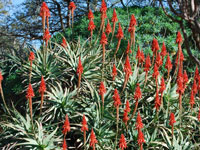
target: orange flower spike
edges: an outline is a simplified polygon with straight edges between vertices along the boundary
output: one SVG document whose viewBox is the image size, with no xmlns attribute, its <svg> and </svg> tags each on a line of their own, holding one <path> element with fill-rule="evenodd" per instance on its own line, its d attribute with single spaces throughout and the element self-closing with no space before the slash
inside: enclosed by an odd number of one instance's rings
<svg viewBox="0 0 200 150">
<path fill-rule="evenodd" d="M 67 132 L 70 132 L 70 121 L 69 123 L 68 115 L 66 113 L 65 119 L 64 126 L 63 124 L 63 129 L 62 134 L 63 132 L 64 136 L 66 136 Z"/>
<path fill-rule="evenodd" d="M 195 99 L 193 89 L 191 91 L 190 99 L 191 111 L 193 108 L 194 103 L 195 105 Z"/>
<path fill-rule="evenodd" d="M 101 95 L 102 103 L 104 107 L 104 94 L 106 93 L 106 89 L 103 82 L 101 82 L 99 88 L 99 95 Z"/>
<path fill-rule="evenodd" d="M 108 43 L 107 38 L 105 33 L 103 32 L 101 37 L 100 44 L 102 44 L 103 50 L 103 65 L 105 61 L 105 50 L 106 52 L 105 45 L 109 44 Z"/>
<path fill-rule="evenodd" d="M 35 53 L 31 51 L 29 55 L 30 67 L 32 67 L 32 63 L 35 58 L 34 54 Z"/>
<path fill-rule="evenodd" d="M 126 106 L 125 110 L 128 114 L 130 111 L 130 105 L 128 99 L 126 102 Z"/>
<path fill-rule="evenodd" d="M 122 133 L 121 136 L 121 137 L 119 141 L 119 148 L 122 150 L 126 149 L 127 147 L 127 145 L 125 137 Z"/>
<path fill-rule="evenodd" d="M 166 88 L 165 83 L 164 77 L 162 77 L 161 82 L 160 88 L 159 92 L 162 94 Z"/>
<path fill-rule="evenodd" d="M 40 17 L 42 17 L 42 23 L 43 31 L 45 31 L 45 20 L 47 17 L 47 28 L 49 28 L 48 19 L 50 16 L 50 12 L 48 7 L 46 3 L 44 2 L 43 2 L 41 7 L 40 10 Z"/>
<path fill-rule="evenodd" d="M 81 130 L 84 134 L 84 146 L 86 142 L 86 131 L 88 131 L 88 127 L 87 122 L 84 114 L 83 116 L 82 122 L 82 126 Z"/>
<path fill-rule="evenodd" d="M 91 37 L 92 40 L 93 32 L 93 31 L 95 28 L 96 27 L 92 19 L 91 21 L 90 19 L 88 27 L 88 31 L 90 31 Z"/>
<path fill-rule="evenodd" d="M 71 13 L 73 17 L 74 10 L 76 9 L 76 6 L 74 2 L 70 2 L 69 5 L 68 9 L 71 10 Z"/>
<path fill-rule="evenodd" d="M 177 32 L 176 43 L 179 44 L 183 41 L 180 31 Z"/>
<path fill-rule="evenodd" d="M 136 99 L 136 101 L 137 101 L 142 98 L 142 93 L 140 88 L 139 83 L 136 84 L 137 86 L 135 90 L 134 99 Z"/>
<path fill-rule="evenodd" d="M 159 109 L 161 104 L 158 92 L 158 90 L 156 91 L 155 102 L 155 106 L 157 113 Z"/>
<path fill-rule="evenodd" d="M 46 29 L 44 35 L 43 34 L 43 39 L 46 43 L 46 47 L 48 44 L 48 42 L 51 37 L 50 33 L 48 29 Z"/>
<path fill-rule="evenodd" d="M 152 75 L 153 79 L 154 77 L 156 81 L 156 87 L 158 87 L 157 79 L 159 74 L 159 72 L 157 64 L 155 63 L 154 67 L 154 71 Z"/>
<path fill-rule="evenodd" d="M 61 150 L 67 150 L 67 146 L 65 138 L 64 138 L 62 147 L 64 148 Z"/>
<path fill-rule="evenodd" d="M 113 24 L 112 37 L 114 36 L 115 28 L 116 24 L 118 20 L 117 16 L 116 11 L 117 10 L 113 9 L 113 13 L 112 20 L 111 20 Z"/>
<path fill-rule="evenodd" d="M 77 69 L 77 73 L 79 77 L 78 80 L 78 90 L 80 88 L 81 78 L 81 76 L 83 72 L 83 67 L 81 61 L 81 57 L 79 55 L 79 61 Z"/>
<path fill-rule="evenodd" d="M 194 80 L 198 81 L 197 80 L 199 79 L 199 71 L 197 65 L 195 71 Z"/>
<path fill-rule="evenodd" d="M 197 86 L 196 80 L 194 80 L 193 84 L 192 89 L 194 93 L 194 95 L 196 95 L 198 91 Z"/>
<path fill-rule="evenodd" d="M 26 97 L 29 101 L 29 108 L 31 117 L 32 119 L 32 97 L 36 96 L 35 95 L 31 84 L 29 84 L 26 95 Z"/>
<path fill-rule="evenodd" d="M 140 113 L 139 111 L 136 119 L 136 128 L 138 131 L 142 129 L 143 127 L 142 119 L 140 115 Z"/>
<path fill-rule="evenodd" d="M 123 120 L 123 121 L 127 127 L 127 124 L 128 120 L 129 120 L 127 111 L 125 110 L 124 109 Z"/>
<path fill-rule="evenodd" d="M 107 36 L 109 36 L 109 35 L 112 31 L 112 29 L 108 18 L 107 23 L 107 24 L 105 32 L 106 32 Z"/>
<path fill-rule="evenodd" d="M 142 144 L 145 143 L 144 135 L 143 134 L 141 130 L 138 130 L 138 141 L 137 139 L 138 143 L 139 147 L 140 145 L 140 150 L 143 150 L 143 148 Z"/>
<path fill-rule="evenodd" d="M 167 58 L 165 65 L 165 67 L 168 71 L 168 77 L 169 79 L 170 72 L 172 68 L 172 64 L 170 59 L 169 52 Z"/>
<path fill-rule="evenodd" d="M 143 51 L 141 49 L 140 54 L 140 62 L 143 68 L 143 64 L 145 61 L 145 57 Z"/>
<path fill-rule="evenodd" d="M 43 104 L 44 94 L 45 90 L 46 92 L 46 86 L 43 76 L 41 78 L 40 88 L 39 86 L 39 92 L 41 95 L 41 100 L 40 111 L 40 115 L 41 113 Z"/>
<path fill-rule="evenodd" d="M 151 62 L 154 62 L 154 58 L 157 54 L 157 51 L 160 49 L 159 46 L 157 39 L 154 38 L 152 42 L 152 48 L 151 48 L 153 52 L 153 61 Z"/>
<path fill-rule="evenodd" d="M 184 70 L 183 79 L 184 87 L 186 87 L 186 85 L 189 80 L 188 81 L 188 76 L 186 70 Z"/>
<path fill-rule="evenodd" d="M 134 98 L 136 101 L 134 110 L 132 115 L 131 118 L 133 118 L 137 110 L 138 105 L 139 101 L 139 99 L 143 98 L 142 97 L 142 93 L 140 88 L 139 83 L 135 84 L 137 85 L 135 91 Z"/>
<path fill-rule="evenodd" d="M 105 0 L 102 0 L 100 11 L 102 13 L 106 13 L 107 9 L 107 4 L 106 6 Z"/>
<path fill-rule="evenodd" d="M 101 17 L 101 21 L 100 30 L 103 30 L 104 33 L 104 19 L 107 18 L 106 11 L 107 11 L 107 7 L 105 2 L 106 1 L 102 0 L 101 9 L 100 7 Z"/>
<path fill-rule="evenodd" d="M 161 56 L 159 52 L 157 53 L 156 62 L 156 63 L 159 68 L 162 64 L 163 63 L 161 57 Z"/>
<path fill-rule="evenodd" d="M 132 71 L 129 59 L 128 55 L 127 54 L 126 59 L 124 66 L 125 78 L 124 82 L 123 89 L 124 90 L 129 79 L 130 75 L 132 75 Z"/>
<path fill-rule="evenodd" d="M 117 47 L 115 52 L 115 56 L 116 55 L 120 46 L 121 40 L 124 36 L 122 28 L 120 23 L 117 24 L 119 24 L 118 31 L 116 37 L 118 40 Z"/>
<path fill-rule="evenodd" d="M 128 32 L 130 33 L 131 39 L 131 47 L 133 43 L 134 46 L 135 42 L 135 29 L 136 31 L 135 27 L 137 24 L 136 18 L 135 17 L 133 13 L 131 16 L 131 19 L 129 25 Z"/>
<path fill-rule="evenodd" d="M 170 126 L 174 126 L 174 123 L 176 123 L 175 117 L 174 113 L 171 113 L 170 116 L 170 120 L 169 124 Z"/>
<path fill-rule="evenodd" d="M 163 42 L 161 54 L 162 58 L 162 62 L 167 53 L 165 43 Z"/>
<path fill-rule="evenodd" d="M 90 9 L 88 13 L 88 18 L 89 20 L 93 20 L 94 18 L 94 16 L 92 10 Z"/>
<path fill-rule="evenodd" d="M 65 38 L 63 37 L 62 41 L 61 46 L 65 48 L 67 47 L 67 43 Z"/>
<path fill-rule="evenodd" d="M 90 146 L 94 148 L 92 149 L 95 150 L 95 144 L 99 142 L 97 140 L 94 132 L 92 128 L 90 138 Z"/>
<path fill-rule="evenodd" d="M 114 101 L 114 105 L 116 108 L 120 106 L 121 104 L 121 102 L 119 94 L 116 88 L 114 91 L 114 96 L 112 97 Z"/>
<path fill-rule="evenodd" d="M 114 82 L 116 75 L 117 77 L 117 70 L 115 64 L 113 64 L 112 74 L 112 78 Z"/>
</svg>

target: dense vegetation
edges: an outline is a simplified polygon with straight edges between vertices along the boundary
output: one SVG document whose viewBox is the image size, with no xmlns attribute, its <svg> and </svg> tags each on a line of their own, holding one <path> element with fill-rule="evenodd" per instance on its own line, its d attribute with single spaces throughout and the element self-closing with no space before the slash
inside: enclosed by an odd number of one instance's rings
<svg viewBox="0 0 200 150">
<path fill-rule="evenodd" d="M 141 148 L 141 144 L 138 140 L 138 133 L 142 131 L 144 135 L 145 143 L 142 142 L 144 149 L 177 149 L 175 150 L 199 149 L 200 145 L 199 136 L 199 103 L 197 102 L 191 107 L 193 100 L 191 92 L 192 90 L 194 99 L 198 99 L 198 93 L 200 85 L 198 70 L 194 73 L 195 67 L 190 60 L 182 45 L 182 49 L 184 57 L 183 66 L 174 63 L 180 50 L 179 44 L 184 44 L 177 35 L 179 28 L 178 24 L 171 21 L 164 13 L 162 9 L 147 7 L 131 7 L 126 9 L 116 8 L 118 19 L 121 24 L 124 33 L 119 50 L 115 56 L 114 54 L 118 40 L 115 36 L 111 42 L 112 35 L 107 36 L 109 42 L 105 47 L 106 51 L 105 56 L 105 62 L 102 62 L 102 54 L 103 50 L 102 33 L 99 29 L 101 23 L 100 12 L 94 13 L 94 22 L 96 26 L 93 35 L 92 42 L 90 39 L 90 32 L 87 30 L 89 21 L 87 17 L 83 17 L 78 21 L 74 23 L 74 28 L 68 28 L 62 33 L 57 33 L 49 40 L 44 39 L 43 46 L 37 50 L 30 46 L 26 49 L 22 55 L 19 55 L 17 50 L 3 56 L 6 57 L 1 62 L 1 72 L 3 76 L 3 81 L 0 76 L 0 83 L 2 83 L 1 100 L 5 97 L 6 105 L 2 101 L 2 106 L 0 124 L 0 147 L 5 150 L 10 149 L 39 149 L 43 150 L 62 149 L 62 144 L 66 141 L 69 149 L 90 149 L 91 137 L 92 128 L 99 143 L 95 144 L 96 149 L 114 149 L 119 148 L 119 142 L 122 133 L 125 137 L 127 145 L 127 149 L 137 149 Z M 161 51 L 163 42 L 165 43 L 166 49 L 169 54 L 173 67 L 168 78 L 168 71 L 166 68 L 167 54 L 163 59 L 162 64 L 159 64 L 159 75 L 154 79 L 155 67 L 157 65 L 157 58 Z M 137 21 L 135 36 L 135 45 L 131 47 L 132 53 L 127 52 L 127 44 L 131 37 L 128 31 L 130 19 L 133 13 Z M 146 79 L 146 72 L 144 71 L 146 60 L 142 63 L 138 60 L 143 55 L 139 55 L 138 46 L 140 47 L 140 54 L 143 53 L 146 59 L 149 54 L 152 63 Z M 180 88 L 179 79 L 185 69 L 189 79 L 184 89 L 184 93 L 179 93 Z M 83 114 L 87 120 L 88 130 L 86 134 L 86 143 L 84 146 L 84 139 L 83 132 L 81 132 Z M 46 90 L 44 90 L 44 103 L 41 108 L 41 77 L 43 76 L 46 86 Z M 158 40 L 159 48 L 155 54 L 152 50 L 152 42 L 154 38 Z M 127 125 L 124 116 L 124 110 L 127 110 L 127 100 L 130 104 L 130 112 L 126 111 L 129 118 Z M 138 117 L 139 111 L 142 119 L 143 126 L 142 130 L 138 129 Z M 69 126 L 66 115 L 67 113 L 70 124 L 70 129 L 67 133 L 63 131 L 63 124 Z M 108 9 L 107 16 L 110 20 L 112 26 L 111 20 L 113 13 L 113 9 Z M 117 72 L 117 76 L 113 80 L 113 65 L 115 64 Z M 170 115 L 173 111 L 176 121 L 174 125 Z M 128 68 L 129 77 L 126 85 L 123 81 L 127 79 L 127 66 L 132 68 Z M 161 87 L 164 87 L 162 76 L 166 86 L 163 92 L 159 92 Z M 33 100 L 32 107 L 33 114 L 31 117 L 30 100 Z M 118 33 L 119 24 L 116 24 L 115 35 Z M 31 95 L 30 84 L 32 86 L 35 96 Z M 182 109 L 180 106 L 180 94 L 182 97 Z M 102 91 L 102 82 L 107 90 Z M 130 67 L 128 64 L 128 56 L 130 59 Z M 116 105 L 119 101 L 119 96 L 121 105 Z M 81 72 L 81 64 L 83 67 L 83 72 Z M 119 108 L 119 119 L 117 111 Z M 101 98 L 104 97 L 104 104 Z M 179 70 L 175 67 L 179 65 Z M 116 89 L 120 95 L 116 94 Z M 80 87 L 77 86 L 80 81 Z M 8 110 L 5 109 L 8 104 Z M 174 130 L 171 129 L 173 125 Z M 138 105 L 136 110 L 137 101 Z"/>
</svg>

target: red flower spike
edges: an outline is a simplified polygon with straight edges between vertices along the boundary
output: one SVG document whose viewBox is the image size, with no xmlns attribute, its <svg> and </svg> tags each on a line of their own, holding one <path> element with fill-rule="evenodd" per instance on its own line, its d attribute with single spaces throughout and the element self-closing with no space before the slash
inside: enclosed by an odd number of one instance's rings
<svg viewBox="0 0 200 150">
<path fill-rule="evenodd" d="M 167 53 L 165 43 L 163 42 L 161 54 L 162 58 L 163 59 Z"/>
<path fill-rule="evenodd" d="M 116 34 L 116 37 L 119 41 L 120 40 L 124 37 L 123 31 L 120 23 L 117 24 L 119 24 L 117 36 Z"/>
<path fill-rule="evenodd" d="M 138 45 L 138 50 L 136 55 L 136 59 L 138 59 L 138 61 L 139 61 L 141 53 L 140 51 L 140 47 Z"/>
<path fill-rule="evenodd" d="M 130 33 L 134 31 L 135 29 L 136 24 L 137 26 L 137 22 L 133 13 L 131 16 L 130 24 L 129 25 L 128 32 L 130 32 Z"/>
<path fill-rule="evenodd" d="M 177 34 L 176 43 L 179 44 L 182 42 L 182 37 L 180 31 L 178 31 Z"/>
<path fill-rule="evenodd" d="M 184 58 L 184 56 L 181 48 L 180 51 L 180 61 L 183 62 Z"/>
<path fill-rule="evenodd" d="M 103 82 L 101 82 L 99 88 L 99 95 L 104 95 L 106 93 L 106 89 Z"/>
<path fill-rule="evenodd" d="M 145 59 L 143 51 L 141 49 L 140 54 L 140 61 L 138 62 L 143 63 L 144 63 Z"/>
<path fill-rule="evenodd" d="M 46 3 L 44 2 L 43 2 L 40 9 L 40 14 L 41 18 L 44 14 L 45 18 L 46 16 L 50 17 L 50 14 L 49 9 Z"/>
<path fill-rule="evenodd" d="M 196 66 L 194 78 L 196 81 L 199 79 L 199 71 L 197 66 Z"/>
<path fill-rule="evenodd" d="M 114 105 L 115 107 L 119 107 L 120 104 L 121 106 L 121 102 L 119 94 L 116 88 L 114 91 L 114 96 L 112 97 L 114 101 Z"/>
<path fill-rule="evenodd" d="M 107 9 L 107 8 L 106 4 L 104 0 L 102 0 L 101 8 L 100 9 L 101 13 L 106 13 Z"/>
<path fill-rule="evenodd" d="M 73 12 L 76 8 L 76 6 L 74 2 L 70 2 L 69 5 L 68 9 L 72 11 Z"/>
<path fill-rule="evenodd" d="M 200 120 L 200 109 L 199 107 L 198 118 L 197 116 L 199 122 Z"/>
<path fill-rule="evenodd" d="M 88 18 L 89 20 L 93 20 L 94 18 L 94 16 L 92 10 L 89 10 L 88 14 Z"/>
<path fill-rule="evenodd" d="M 108 43 L 107 38 L 105 33 L 103 32 L 101 37 L 100 44 L 105 45 L 109 44 Z"/>
<path fill-rule="evenodd" d="M 129 52 L 131 53 L 129 39 L 128 42 L 126 50 L 126 53 L 128 56 Z"/>
<path fill-rule="evenodd" d="M 26 95 L 26 98 L 29 99 L 35 96 L 33 89 L 31 84 L 29 84 Z"/>
<path fill-rule="evenodd" d="M 165 88 L 166 88 L 165 83 L 164 77 L 162 77 L 161 82 L 160 88 L 159 92 L 162 93 L 164 92 Z"/>
<path fill-rule="evenodd" d="M 79 74 L 79 75 L 83 73 L 83 67 L 81 61 L 81 57 L 79 55 L 79 61 L 77 69 L 77 74 Z"/>
<path fill-rule="evenodd" d="M 130 105 L 128 99 L 126 102 L 126 106 L 125 110 L 128 114 L 130 111 Z"/>
<path fill-rule="evenodd" d="M 159 110 L 161 103 L 158 93 L 158 89 L 156 92 L 155 101 L 155 105 L 157 112 Z"/>
<path fill-rule="evenodd" d="M 66 115 L 65 118 L 64 126 L 63 124 L 63 131 L 62 132 L 65 136 L 67 133 L 68 131 L 69 133 L 70 129 L 70 124 L 67 113 Z"/>
<path fill-rule="evenodd" d="M 132 75 L 132 71 L 129 59 L 128 55 L 127 54 L 126 60 L 124 66 L 124 71 L 128 78 L 129 78 L 130 75 Z M 127 78 L 127 80 L 128 80 L 128 79 Z"/>
<path fill-rule="evenodd" d="M 112 79 L 115 80 L 115 78 L 117 75 L 117 70 L 115 64 L 113 64 L 112 75 Z"/>
<path fill-rule="evenodd" d="M 137 142 L 138 140 L 138 145 L 141 147 L 142 147 L 142 144 L 145 143 L 144 135 L 143 134 L 141 130 L 138 130 L 138 138 Z M 139 148 L 141 149 L 143 148 Z"/>
<path fill-rule="evenodd" d="M 51 36 L 48 29 L 46 29 L 44 35 L 43 36 L 43 40 L 46 42 L 46 46 L 48 42 L 51 37 Z"/>
<path fill-rule="evenodd" d="M 139 130 L 143 128 L 142 117 L 141 119 L 140 113 L 139 111 L 136 119 L 136 129 Z"/>
<path fill-rule="evenodd" d="M 62 41 L 61 46 L 65 48 L 66 46 L 67 48 L 67 43 L 65 38 L 63 37 Z"/>
<path fill-rule="evenodd" d="M 154 69 L 153 75 L 152 73 L 153 78 L 157 79 L 158 75 L 159 75 L 159 71 L 157 66 L 155 62 Z"/>
<path fill-rule="evenodd" d="M 146 58 L 145 63 L 145 64 L 144 68 L 145 66 L 144 71 L 147 72 L 148 72 L 150 67 L 151 67 L 151 60 L 149 54 Z"/>
<path fill-rule="evenodd" d="M 115 24 L 118 20 L 117 16 L 116 11 L 117 10 L 113 9 L 113 13 L 112 20 L 110 20 L 114 23 L 115 21 Z"/>
<path fill-rule="evenodd" d="M 129 120 L 127 111 L 125 110 L 124 109 L 123 119 L 123 123 L 124 122 L 126 126 L 128 121 Z"/>
<path fill-rule="evenodd" d="M 44 93 L 46 90 L 46 86 L 43 76 L 41 77 L 41 81 L 39 89 L 39 93 Z"/>
<path fill-rule="evenodd" d="M 31 51 L 29 55 L 29 61 L 33 61 L 35 59 L 34 52 Z"/>
<path fill-rule="evenodd" d="M 152 42 L 152 50 L 155 54 L 156 52 L 157 51 L 160 49 L 159 46 L 157 39 L 154 38 Z"/>
<path fill-rule="evenodd" d="M 90 19 L 88 27 L 88 31 L 93 31 L 95 28 L 96 27 L 92 19 L 91 21 Z"/>
<path fill-rule="evenodd" d="M 180 95 L 182 95 L 184 92 L 183 77 L 183 76 L 181 68 L 179 68 L 179 70 L 177 78 L 177 87 L 178 85 L 176 92 Z"/>
<path fill-rule="evenodd" d="M 64 137 L 63 144 L 62 148 L 63 146 L 63 150 L 67 150 L 67 146 L 65 138 Z"/>
<path fill-rule="evenodd" d="M 159 68 L 162 64 L 162 61 L 160 53 L 159 52 L 157 53 L 156 62 L 156 63 Z"/>
<path fill-rule="evenodd" d="M 137 85 L 137 86 L 135 90 L 134 99 L 136 99 L 136 101 L 137 101 L 142 98 L 142 93 L 138 82 Z"/>
<path fill-rule="evenodd" d="M 183 80 L 184 84 L 185 85 L 186 85 L 188 81 L 188 78 L 186 70 L 184 70 L 183 78 L 184 82 Z"/>
<path fill-rule="evenodd" d="M 112 29 L 108 18 L 107 22 L 106 29 L 105 31 L 108 36 L 112 31 Z"/>
<path fill-rule="evenodd" d="M 170 126 L 174 126 L 174 123 L 176 123 L 175 118 L 175 117 L 174 113 L 171 113 L 170 116 L 170 120 L 169 124 Z"/>
<path fill-rule="evenodd" d="M 86 120 L 85 115 L 83 115 L 82 124 L 82 126 L 81 131 L 84 132 L 88 131 L 87 121 Z"/>
<path fill-rule="evenodd" d="M 192 89 L 194 93 L 194 95 L 196 95 L 198 91 L 196 90 L 198 90 L 197 87 L 196 80 L 194 80 L 193 84 Z"/>
<path fill-rule="evenodd" d="M 193 105 L 195 104 L 195 101 L 193 89 L 191 90 L 190 101 L 191 109 L 193 109 Z"/>
<path fill-rule="evenodd" d="M 167 58 L 166 62 L 165 67 L 168 71 L 169 72 L 170 72 L 172 68 L 172 64 L 170 59 L 169 52 Z"/>
<path fill-rule="evenodd" d="M 121 133 L 121 137 L 119 141 L 119 148 L 122 150 L 126 149 L 127 148 L 127 144 L 125 138 L 126 137 L 122 134 Z"/>
<path fill-rule="evenodd" d="M 99 142 L 97 140 L 94 132 L 92 128 L 90 138 L 90 146 L 94 148 L 92 149 L 95 150 L 95 144 Z"/>
</svg>

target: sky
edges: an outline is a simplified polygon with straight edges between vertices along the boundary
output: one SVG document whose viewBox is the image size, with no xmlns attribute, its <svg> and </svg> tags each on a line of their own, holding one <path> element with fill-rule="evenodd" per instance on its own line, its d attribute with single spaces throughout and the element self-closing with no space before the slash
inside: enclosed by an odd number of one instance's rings
<svg viewBox="0 0 200 150">
<path fill-rule="evenodd" d="M 23 2 L 25 1 L 23 0 L 12 0 L 12 4 L 14 5 L 18 5 L 22 3 Z"/>
</svg>

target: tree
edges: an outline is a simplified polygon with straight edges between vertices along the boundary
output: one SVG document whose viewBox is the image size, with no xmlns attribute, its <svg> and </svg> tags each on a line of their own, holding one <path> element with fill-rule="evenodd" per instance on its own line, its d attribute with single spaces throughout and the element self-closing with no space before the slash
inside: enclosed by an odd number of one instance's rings
<svg viewBox="0 0 200 150">
<path fill-rule="evenodd" d="M 185 41 L 184 41 L 187 52 L 190 57 L 200 66 L 200 62 L 197 57 L 196 57 L 192 54 L 190 41 L 189 36 L 191 36 L 194 40 L 196 42 L 192 43 L 195 44 L 198 50 L 200 51 L 200 1 L 196 0 L 178 0 L 174 1 L 170 0 L 167 0 L 165 4 L 167 4 L 169 8 L 172 15 L 166 10 L 166 5 L 165 7 L 162 0 L 159 0 L 162 7 L 166 15 L 175 22 L 179 23 L 181 30 L 182 30 Z M 186 32 L 186 26 L 191 31 L 191 35 L 187 35 Z"/>
</svg>

